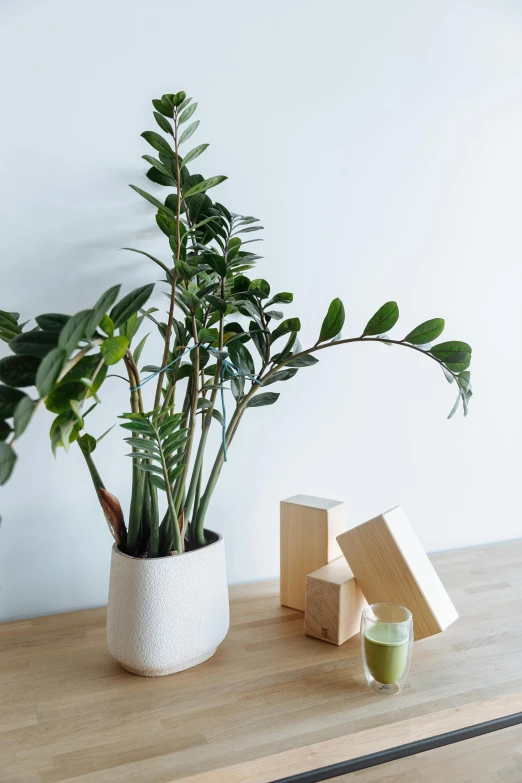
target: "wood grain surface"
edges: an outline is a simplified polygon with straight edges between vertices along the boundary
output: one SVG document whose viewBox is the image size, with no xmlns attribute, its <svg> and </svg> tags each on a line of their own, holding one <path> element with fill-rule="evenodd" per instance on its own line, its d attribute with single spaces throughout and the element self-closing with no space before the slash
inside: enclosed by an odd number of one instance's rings
<svg viewBox="0 0 522 783">
<path fill-rule="evenodd" d="M 302 612 L 279 606 L 278 584 L 274 581 L 231 588 L 232 625 L 229 635 L 212 660 L 193 669 L 166 678 L 144 679 L 126 673 L 110 658 L 105 645 L 104 608 L 0 624 L 0 780 L 4 783 L 52 783 L 73 780 L 77 783 L 263 783 L 522 710 L 522 670 L 519 663 L 522 644 L 522 541 L 439 554 L 432 559 L 461 617 L 443 633 L 415 643 L 410 677 L 402 695 L 386 698 L 371 692 L 364 681 L 357 637 L 338 647 L 304 635 Z"/>
</svg>

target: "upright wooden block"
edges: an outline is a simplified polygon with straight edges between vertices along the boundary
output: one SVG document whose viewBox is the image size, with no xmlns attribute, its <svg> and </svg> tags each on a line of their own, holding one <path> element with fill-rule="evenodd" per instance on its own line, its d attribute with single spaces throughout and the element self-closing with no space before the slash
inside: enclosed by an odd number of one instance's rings
<svg viewBox="0 0 522 783">
<path fill-rule="evenodd" d="M 459 617 L 457 612 L 419 540 L 401 508 L 396 507 L 338 536 L 338 541 L 345 557 L 368 603 L 388 602 L 403 605 L 413 613 L 414 635 L 416 640 L 441 632 Z"/>
<path fill-rule="evenodd" d="M 343 502 L 303 495 L 297 495 L 281 502 L 280 532 L 281 540 L 280 558 L 281 566 L 281 604 L 304 612 L 305 606 L 305 581 L 307 575 L 342 555 L 336 538 L 346 527 L 346 507 Z"/>
<path fill-rule="evenodd" d="M 344 557 L 341 557 L 306 576 L 305 609 L 305 633 L 339 646 L 359 632 L 362 612 L 367 603 Z"/>
</svg>

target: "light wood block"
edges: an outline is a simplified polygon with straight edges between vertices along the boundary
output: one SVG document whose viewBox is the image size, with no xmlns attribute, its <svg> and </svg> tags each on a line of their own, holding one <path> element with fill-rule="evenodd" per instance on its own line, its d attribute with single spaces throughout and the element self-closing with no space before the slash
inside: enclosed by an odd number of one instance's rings
<svg viewBox="0 0 522 783">
<path fill-rule="evenodd" d="M 280 534 L 281 540 L 280 557 L 281 605 L 303 611 L 305 607 L 305 581 L 307 575 L 342 555 L 336 537 L 346 529 L 346 506 L 344 502 L 304 495 L 296 495 L 281 502 L 280 515 Z"/>
<path fill-rule="evenodd" d="M 367 604 L 344 557 L 341 557 L 306 576 L 305 607 L 305 633 L 310 636 L 321 639 L 336 645 L 340 645 L 359 632 L 362 610 Z"/>
<path fill-rule="evenodd" d="M 441 632 L 458 618 L 457 611 L 431 563 L 421 543 L 400 507 L 396 507 L 342 534 L 337 539 L 344 554 L 368 603 L 388 602 L 405 606 L 413 615 L 415 641 Z"/>
</svg>

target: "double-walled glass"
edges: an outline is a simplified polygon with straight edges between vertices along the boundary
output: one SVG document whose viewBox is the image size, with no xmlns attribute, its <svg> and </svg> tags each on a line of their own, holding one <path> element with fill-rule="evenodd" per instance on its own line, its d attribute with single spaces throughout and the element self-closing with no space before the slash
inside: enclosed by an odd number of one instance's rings
<svg viewBox="0 0 522 783">
<path fill-rule="evenodd" d="M 384 603 L 370 605 L 363 610 L 361 622 L 361 650 L 364 670 L 369 687 L 384 695 L 396 694 L 402 689 L 409 671 L 413 647 L 413 620 L 411 612 L 402 606 Z"/>
</svg>

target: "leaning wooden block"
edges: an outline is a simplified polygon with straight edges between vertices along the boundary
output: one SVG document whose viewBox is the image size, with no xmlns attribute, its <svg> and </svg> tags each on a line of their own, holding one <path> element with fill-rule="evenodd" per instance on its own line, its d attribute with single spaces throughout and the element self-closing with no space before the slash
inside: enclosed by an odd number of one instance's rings
<svg viewBox="0 0 522 783">
<path fill-rule="evenodd" d="M 297 495 L 281 502 L 280 532 L 281 538 L 280 558 L 281 562 L 281 604 L 304 612 L 305 604 L 305 581 L 307 575 L 342 555 L 336 538 L 346 527 L 346 507 L 343 502 L 304 495 Z"/>
<path fill-rule="evenodd" d="M 338 536 L 338 541 L 345 557 L 368 603 L 388 602 L 403 605 L 413 613 L 414 636 L 416 640 L 441 632 L 459 617 L 457 612 L 429 559 L 421 543 L 400 507 L 395 508 Z"/>
<path fill-rule="evenodd" d="M 340 645 L 359 632 L 362 612 L 367 603 L 344 557 L 341 557 L 306 576 L 305 611 L 305 634 L 321 639 L 336 645 Z"/>
</svg>

